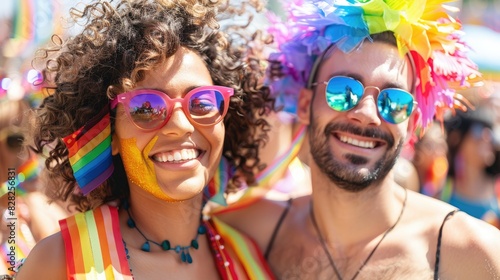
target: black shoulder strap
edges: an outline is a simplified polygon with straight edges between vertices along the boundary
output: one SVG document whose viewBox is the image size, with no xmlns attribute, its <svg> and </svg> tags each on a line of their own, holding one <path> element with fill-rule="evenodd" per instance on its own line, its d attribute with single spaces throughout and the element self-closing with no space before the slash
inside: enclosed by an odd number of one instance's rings
<svg viewBox="0 0 500 280">
<path fill-rule="evenodd" d="M 443 228 L 446 221 L 452 216 L 459 211 L 461 211 L 459 209 L 455 209 L 447 214 L 444 219 L 440 227 L 439 232 L 437 243 L 436 256 L 435 266 L 434 271 L 434 280 L 438 280 L 439 278 L 439 268 L 441 243 Z"/>
<path fill-rule="evenodd" d="M 292 198 L 290 198 L 287 202 L 286 208 L 285 208 L 280 217 L 275 227 L 271 236 L 271 238 L 265 252 L 264 256 L 265 260 L 267 260 L 273 246 L 275 239 L 280 228 L 288 212 L 291 207 L 292 202 Z"/>
</svg>

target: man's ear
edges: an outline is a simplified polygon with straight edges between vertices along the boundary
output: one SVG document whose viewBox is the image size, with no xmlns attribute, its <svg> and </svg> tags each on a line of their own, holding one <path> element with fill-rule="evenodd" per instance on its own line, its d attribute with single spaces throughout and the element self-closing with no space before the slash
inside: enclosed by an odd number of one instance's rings
<svg viewBox="0 0 500 280">
<path fill-rule="evenodd" d="M 415 134 L 418 127 L 418 125 L 421 121 L 421 113 L 419 109 L 418 111 L 418 107 L 412 114 L 410 117 L 409 122 L 408 120 L 407 135 L 405 140 L 405 144 L 408 144 L 412 138 L 416 136 Z"/>
<path fill-rule="evenodd" d="M 297 111 L 297 115 L 300 122 L 306 125 L 308 125 L 310 120 L 310 116 L 311 112 L 310 111 L 313 94 L 313 91 L 310 89 L 302 88 L 300 91 L 298 100 Z"/>
<path fill-rule="evenodd" d="M 119 145 L 118 136 L 115 134 L 113 134 L 112 137 L 111 147 L 112 155 L 114 156 L 118 154 L 119 154 L 120 149 Z"/>
</svg>

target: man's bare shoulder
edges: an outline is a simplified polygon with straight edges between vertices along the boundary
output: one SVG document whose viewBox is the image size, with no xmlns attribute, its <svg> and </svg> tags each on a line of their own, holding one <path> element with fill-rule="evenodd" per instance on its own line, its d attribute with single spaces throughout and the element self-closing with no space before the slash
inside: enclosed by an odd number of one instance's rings
<svg viewBox="0 0 500 280">
<path fill-rule="evenodd" d="M 411 191 L 408 208 L 412 211 L 408 211 L 410 216 L 408 227 L 428 232 L 429 238 L 436 238 L 435 244 L 430 240 L 433 247 L 440 247 L 440 251 L 435 253 L 439 258 L 439 274 L 442 279 L 500 279 L 500 235 L 500 231 L 494 227 L 461 211 L 453 212 L 459 210 L 448 204 L 433 198 L 422 195 Z M 442 227 L 442 235 L 439 240 L 439 233 Z M 440 245 L 437 244 L 440 239 Z"/>
<path fill-rule="evenodd" d="M 443 227 L 443 232 L 441 252 L 441 275 L 448 275 L 453 279 L 500 279 L 500 231 L 491 225 L 483 221 L 470 216 L 463 212 L 457 212 L 454 216 L 449 219 Z"/>
<path fill-rule="evenodd" d="M 66 270 L 66 263 L 64 245 L 61 233 L 59 232 L 39 241 L 31 251 L 16 277 L 15 280 L 24 280 L 37 279 L 41 280 L 45 279 L 50 280 L 67 279 Z"/>
</svg>

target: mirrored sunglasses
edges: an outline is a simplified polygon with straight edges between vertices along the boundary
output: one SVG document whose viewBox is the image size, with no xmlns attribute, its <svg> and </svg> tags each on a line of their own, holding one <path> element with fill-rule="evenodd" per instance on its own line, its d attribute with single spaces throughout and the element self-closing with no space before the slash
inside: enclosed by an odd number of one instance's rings
<svg viewBox="0 0 500 280">
<path fill-rule="evenodd" d="M 417 103 L 412 94 L 404 90 L 396 88 L 388 88 L 380 90 L 379 88 L 371 86 L 364 87 L 360 81 L 346 76 L 335 76 L 321 84 L 326 84 L 325 95 L 327 103 L 333 110 L 340 112 L 348 111 L 356 106 L 361 100 L 366 88 L 376 88 L 379 92 L 377 99 L 377 106 L 379 114 L 385 121 L 394 124 L 398 124 L 408 119 L 411 115 L 415 108 Z M 322 83 L 314 83 L 315 86 Z"/>
<path fill-rule="evenodd" d="M 137 127 L 144 130 L 153 130 L 158 129 L 167 123 L 171 116 L 175 105 L 177 102 L 181 103 L 183 111 L 191 122 L 203 126 L 211 126 L 220 122 L 224 117 L 228 111 L 230 98 L 235 91 L 231 88 L 220 86 L 201 86 L 190 91 L 182 98 L 171 99 L 166 93 L 157 90 L 149 89 L 140 89 L 120 94 L 111 102 L 111 108 L 114 109 L 120 103 L 125 106 L 128 116 Z"/>
</svg>

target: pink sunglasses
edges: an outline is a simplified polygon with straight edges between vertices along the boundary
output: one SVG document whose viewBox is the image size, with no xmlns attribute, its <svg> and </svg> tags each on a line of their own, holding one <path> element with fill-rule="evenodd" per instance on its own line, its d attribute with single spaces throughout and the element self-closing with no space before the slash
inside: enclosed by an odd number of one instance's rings
<svg viewBox="0 0 500 280">
<path fill-rule="evenodd" d="M 220 122 L 224 117 L 228 110 L 230 98 L 235 91 L 231 88 L 220 86 L 201 86 L 190 91 L 182 98 L 171 99 L 166 93 L 152 89 L 139 89 L 120 94 L 111 102 L 111 109 L 114 109 L 120 103 L 125 106 L 128 115 L 134 124 L 139 128 L 145 130 L 153 130 L 158 129 L 165 125 L 170 118 L 174 108 L 175 103 L 180 102 L 183 110 L 185 114 L 191 122 L 203 126 L 211 126 Z"/>
</svg>

